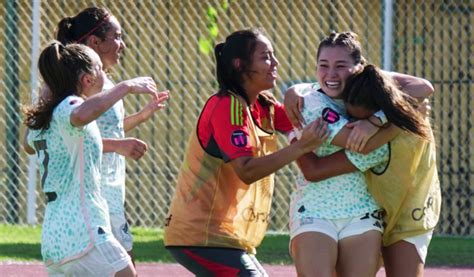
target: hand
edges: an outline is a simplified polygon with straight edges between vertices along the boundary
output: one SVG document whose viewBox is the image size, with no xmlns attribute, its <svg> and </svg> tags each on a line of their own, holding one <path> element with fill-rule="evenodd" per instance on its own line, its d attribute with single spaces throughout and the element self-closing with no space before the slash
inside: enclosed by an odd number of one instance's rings
<svg viewBox="0 0 474 277">
<path fill-rule="evenodd" d="M 155 81 L 150 77 L 138 77 L 136 78 L 124 81 L 121 83 L 124 85 L 128 88 L 129 93 L 136 94 L 150 94 L 154 95 L 157 93 L 157 89 Z"/>
<path fill-rule="evenodd" d="M 285 111 L 292 125 L 300 129 L 304 123 L 304 119 L 301 114 L 304 106 L 304 99 L 298 92 L 295 87 L 291 87 L 284 93 L 284 101 Z"/>
<path fill-rule="evenodd" d="M 143 121 L 147 120 L 153 115 L 155 111 L 162 109 L 166 107 L 166 104 L 164 104 L 169 98 L 169 91 L 167 90 L 168 91 L 163 91 L 155 94 L 152 98 L 150 102 L 140 111 L 143 117 Z"/>
<path fill-rule="evenodd" d="M 419 112 L 425 117 L 429 117 L 431 113 L 431 109 L 430 100 L 429 102 L 428 98 L 424 98 L 418 106 L 417 109 L 418 113 Z"/>
<path fill-rule="evenodd" d="M 148 148 L 146 143 L 141 140 L 134 138 L 126 138 L 118 140 L 118 146 L 115 151 L 115 152 L 128 158 L 130 158 L 134 160 L 138 160 L 144 155 Z"/>
<path fill-rule="evenodd" d="M 295 143 L 301 143 L 303 152 L 306 153 L 313 151 L 319 147 L 323 142 L 327 140 L 329 133 L 326 122 L 322 118 L 318 118 L 304 128 L 300 139 Z"/>
<path fill-rule="evenodd" d="M 346 127 L 352 129 L 347 140 L 346 145 L 346 149 L 356 152 L 361 152 L 364 148 L 369 139 L 376 134 L 379 128 L 372 124 L 368 120 L 364 119 L 365 120 L 359 120 L 346 124 Z"/>
</svg>

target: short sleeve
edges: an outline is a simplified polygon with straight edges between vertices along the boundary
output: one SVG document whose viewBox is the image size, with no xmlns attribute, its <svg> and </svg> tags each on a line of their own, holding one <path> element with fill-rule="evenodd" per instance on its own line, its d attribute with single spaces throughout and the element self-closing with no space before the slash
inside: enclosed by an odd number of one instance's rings
<svg viewBox="0 0 474 277">
<path fill-rule="evenodd" d="M 389 158 L 389 148 L 388 144 L 384 144 L 384 145 L 365 155 L 360 153 L 350 151 L 346 149 L 345 153 L 347 157 L 354 166 L 359 170 L 363 172 L 382 163 L 387 162 Z"/>
<path fill-rule="evenodd" d="M 250 140 L 248 125 L 248 114 L 243 104 L 233 96 L 229 96 L 227 97 L 223 97 L 219 102 L 214 105 L 213 112 L 209 119 L 212 134 L 216 144 L 225 162 L 244 156 L 253 156 L 253 147 Z"/>
<path fill-rule="evenodd" d="M 274 110 L 275 114 L 274 117 L 274 121 L 275 129 L 280 132 L 282 133 L 286 133 L 290 132 L 293 128 L 292 124 L 291 123 L 286 114 L 283 104 L 276 102 L 274 105 Z"/>
<path fill-rule="evenodd" d="M 84 102 L 83 98 L 76 96 L 69 96 L 60 103 L 57 107 L 54 112 L 54 116 L 58 123 L 58 128 L 63 131 L 64 131 L 71 136 L 80 136 L 82 132 L 84 126 L 82 127 L 76 127 L 71 124 L 71 119 L 70 119 L 72 112 Z"/>
<path fill-rule="evenodd" d="M 307 125 L 308 124 L 321 117 L 328 123 L 329 136 L 326 142 L 330 143 L 339 132 L 348 122 L 345 114 L 340 106 L 327 96 L 322 93 L 318 91 L 313 89 L 311 93 L 305 95 L 304 100 L 304 107 L 302 113 L 302 115 Z"/>
</svg>

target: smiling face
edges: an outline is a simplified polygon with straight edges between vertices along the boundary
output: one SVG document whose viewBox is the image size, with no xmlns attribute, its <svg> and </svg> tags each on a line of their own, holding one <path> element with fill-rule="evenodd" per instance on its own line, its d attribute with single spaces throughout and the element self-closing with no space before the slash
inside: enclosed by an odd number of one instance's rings
<svg viewBox="0 0 474 277">
<path fill-rule="evenodd" d="M 278 60 L 276 59 L 272 45 L 268 39 L 264 35 L 259 35 L 256 43 L 255 50 L 251 58 L 251 64 L 248 70 L 248 73 L 244 74 L 244 87 L 247 93 L 257 95 L 262 91 L 272 89 L 276 85 L 277 73 Z"/>
<path fill-rule="evenodd" d="M 345 85 L 345 83 L 348 77 L 362 69 L 362 65 L 360 63 L 356 63 L 353 57 L 351 57 L 350 53 L 344 46 L 327 46 L 320 50 L 317 67 L 317 79 L 323 91 L 332 98 L 340 98 Z"/>
<path fill-rule="evenodd" d="M 107 70 L 119 63 L 120 56 L 125 48 L 125 45 L 122 39 L 122 32 L 120 24 L 117 19 L 113 16 L 111 16 L 108 23 L 109 24 L 109 28 L 103 39 L 98 38 L 97 43 L 91 45 L 87 44 L 96 51 L 99 55 L 103 64 L 104 71 Z"/>
</svg>

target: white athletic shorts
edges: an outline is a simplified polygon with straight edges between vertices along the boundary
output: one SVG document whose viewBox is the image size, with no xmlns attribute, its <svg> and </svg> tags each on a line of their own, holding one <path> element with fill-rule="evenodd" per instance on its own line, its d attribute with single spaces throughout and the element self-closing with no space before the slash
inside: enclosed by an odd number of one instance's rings
<svg viewBox="0 0 474 277">
<path fill-rule="evenodd" d="M 407 238 L 403 239 L 405 241 L 410 243 L 414 245 L 424 265 L 426 258 L 427 254 L 429 245 L 433 235 L 433 230 L 431 230 L 426 233 L 412 237 Z"/>
<path fill-rule="evenodd" d="M 114 236 L 124 248 L 127 252 L 131 251 L 133 247 L 133 237 L 131 233 L 130 227 L 125 217 L 125 214 L 121 213 L 123 214 L 110 214 L 110 220 L 112 232 Z"/>
<path fill-rule="evenodd" d="M 115 273 L 127 267 L 131 262 L 131 258 L 118 241 L 112 238 L 112 239 L 97 245 L 92 248 L 88 253 L 81 257 L 63 264 L 53 264 L 46 267 L 48 276 L 53 277 L 67 276 L 76 277 L 81 277 L 86 276 L 95 277 L 114 276 Z"/>
<path fill-rule="evenodd" d="M 300 234 L 307 232 L 319 232 L 327 235 L 337 242 L 347 237 L 363 234 L 368 231 L 375 230 L 383 233 L 383 225 L 381 212 L 377 210 L 371 213 L 350 218 L 338 219 L 324 219 L 308 217 L 300 218 L 292 218 L 290 221 L 290 240 Z"/>
</svg>

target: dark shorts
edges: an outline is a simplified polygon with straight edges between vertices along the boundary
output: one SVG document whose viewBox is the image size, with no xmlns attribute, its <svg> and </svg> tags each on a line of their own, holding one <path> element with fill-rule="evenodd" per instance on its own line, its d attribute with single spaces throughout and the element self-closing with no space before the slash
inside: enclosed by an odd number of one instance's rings
<svg viewBox="0 0 474 277">
<path fill-rule="evenodd" d="M 262 266 L 255 257 L 254 255 L 250 255 L 243 250 L 228 248 L 204 247 L 189 247 L 173 246 L 171 247 L 166 247 L 176 261 L 197 276 L 268 276 Z"/>
</svg>

